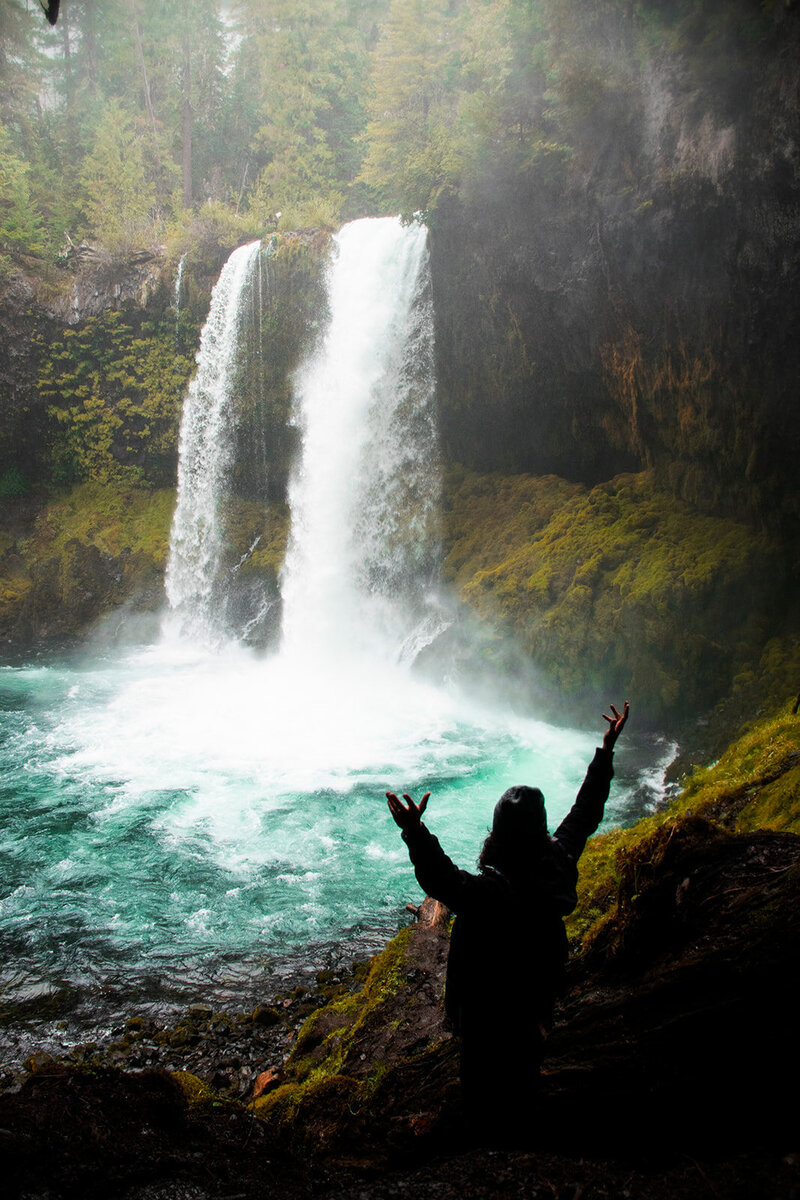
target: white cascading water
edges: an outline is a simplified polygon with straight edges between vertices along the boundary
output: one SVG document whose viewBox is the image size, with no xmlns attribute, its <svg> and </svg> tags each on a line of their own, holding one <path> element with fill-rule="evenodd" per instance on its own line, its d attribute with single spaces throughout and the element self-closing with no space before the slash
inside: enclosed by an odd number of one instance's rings
<svg viewBox="0 0 800 1200">
<path fill-rule="evenodd" d="M 228 484 L 232 458 L 234 426 L 233 401 L 243 301 L 259 257 L 259 240 L 234 250 L 224 266 L 213 292 L 209 314 L 201 336 L 197 372 L 187 392 L 183 410 L 180 434 L 177 503 L 172 525 L 166 579 L 166 595 L 180 633 L 210 645 L 224 634 L 219 590 L 223 545 L 220 503 Z"/>
<path fill-rule="evenodd" d="M 174 289 L 174 306 L 176 317 L 176 326 L 180 316 L 182 295 L 182 287 L 186 256 L 185 252 L 181 257 L 179 261 Z"/>
<path fill-rule="evenodd" d="M 327 281 L 330 321 L 322 344 L 296 380 L 295 419 L 302 432 L 302 455 L 290 487 L 291 535 L 283 577 L 283 653 L 295 662 L 367 657 L 374 663 L 385 657 L 396 660 L 414 630 L 434 621 L 428 596 L 438 572 L 437 520 L 440 485 L 434 387 L 433 330 L 426 229 L 419 223 L 404 228 L 398 218 L 353 221 L 337 235 Z"/>
</svg>

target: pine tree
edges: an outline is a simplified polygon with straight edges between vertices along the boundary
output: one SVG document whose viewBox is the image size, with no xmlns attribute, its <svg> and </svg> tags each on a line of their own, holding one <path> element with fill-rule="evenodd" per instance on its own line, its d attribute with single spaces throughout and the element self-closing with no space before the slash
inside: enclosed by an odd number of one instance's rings
<svg viewBox="0 0 800 1200">
<path fill-rule="evenodd" d="M 368 148 L 360 178 L 404 211 L 428 208 L 443 189 L 458 182 L 460 162 L 456 121 L 461 67 L 459 53 L 461 6 L 444 0 L 393 0 L 383 33 L 375 53 L 371 78 L 373 93 L 369 107 L 371 117 L 365 135 Z"/>
<path fill-rule="evenodd" d="M 98 127 L 93 150 L 85 162 L 82 179 L 86 195 L 86 208 L 95 234 L 109 251 L 120 254 L 152 241 L 154 233 L 155 190 L 146 175 L 143 139 L 135 129 L 133 120 L 118 101 L 111 100 Z"/>
<path fill-rule="evenodd" d="M 0 266 L 9 266 L 9 260 L 2 255 L 2 251 L 31 254 L 40 254 L 43 250 L 40 219 L 32 204 L 28 180 L 29 169 L 26 163 L 13 152 L 8 132 L 0 123 Z"/>
</svg>

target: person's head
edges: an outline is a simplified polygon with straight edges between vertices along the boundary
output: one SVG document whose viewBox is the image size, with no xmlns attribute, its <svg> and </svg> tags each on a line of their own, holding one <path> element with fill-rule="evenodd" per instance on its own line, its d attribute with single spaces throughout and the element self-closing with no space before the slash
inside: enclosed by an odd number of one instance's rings
<svg viewBox="0 0 800 1200">
<path fill-rule="evenodd" d="M 527 864 L 547 839 L 547 819 L 543 793 L 537 788 L 521 785 L 509 788 L 501 797 L 494 809 L 492 828 L 489 836 L 484 844 L 479 861 L 480 867 L 491 866 L 513 873 L 516 867 Z"/>
</svg>

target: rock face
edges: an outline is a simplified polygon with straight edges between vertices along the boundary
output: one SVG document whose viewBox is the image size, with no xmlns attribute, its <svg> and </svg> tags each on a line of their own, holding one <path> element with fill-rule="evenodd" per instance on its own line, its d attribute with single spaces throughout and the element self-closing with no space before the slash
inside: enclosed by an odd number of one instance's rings
<svg viewBox="0 0 800 1200">
<path fill-rule="evenodd" d="M 20 273 L 0 279 L 0 444 L 0 486 L 10 467 L 14 467 L 23 481 L 41 470 L 47 422 L 45 410 L 39 399 L 36 385 L 41 343 L 49 328 L 49 320 L 37 300 L 33 284 Z"/>
<path fill-rule="evenodd" d="M 471 197 L 443 199 L 433 217 L 432 252 L 440 390 L 445 442 L 450 457 L 480 470 L 522 470 L 592 483 L 623 470 L 654 466 L 673 492 L 716 512 L 788 522 L 798 513 L 795 467 L 800 439 L 800 415 L 791 398 L 800 363 L 795 334 L 800 277 L 800 145 L 797 138 L 796 69 L 799 23 L 794 19 L 748 40 L 740 31 L 713 43 L 723 8 L 711 3 L 697 13 L 692 43 L 635 59 L 623 6 L 609 18 L 608 41 L 619 45 L 618 75 L 610 71 L 601 96 L 574 130 L 568 157 L 546 156 L 525 174 L 485 174 Z"/>
<path fill-rule="evenodd" d="M 46 306 L 49 314 L 58 323 L 74 325 L 107 311 L 129 305 L 146 308 L 153 295 L 163 283 L 163 271 L 166 260 L 166 247 L 158 247 L 152 250 L 144 250 L 130 256 L 121 262 L 104 253 L 93 253 L 78 270 L 68 291 Z"/>
<path fill-rule="evenodd" d="M 545 1092 L 549 1136 L 557 1143 L 568 1129 L 581 1128 L 590 1152 L 607 1152 L 629 1142 L 641 1148 L 674 1145 L 720 1149 L 764 1143 L 787 1149 L 796 1136 L 795 1114 L 784 1099 L 792 1092 L 800 1063 L 796 1036 L 792 973 L 800 945 L 800 836 L 765 832 L 733 836 L 698 819 L 658 831 L 624 863 L 617 917 L 575 965 L 573 987 L 551 1041 Z"/>
</svg>

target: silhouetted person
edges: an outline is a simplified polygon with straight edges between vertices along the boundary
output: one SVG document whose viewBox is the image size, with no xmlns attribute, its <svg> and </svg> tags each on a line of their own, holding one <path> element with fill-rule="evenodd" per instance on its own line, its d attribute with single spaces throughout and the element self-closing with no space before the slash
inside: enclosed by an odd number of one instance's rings
<svg viewBox="0 0 800 1200">
<path fill-rule="evenodd" d="M 418 806 L 407 793 L 404 805 L 394 793 L 387 793 L 388 805 L 407 845 L 420 887 L 456 913 L 449 951 L 445 997 L 446 1011 L 461 1040 L 461 1084 L 466 1108 L 477 1132 L 514 1137 L 527 1128 L 537 1096 L 544 1043 L 552 1024 L 555 999 L 563 987 L 568 942 L 562 918 L 576 906 L 577 863 L 587 841 L 601 821 L 613 774 L 613 747 L 628 718 L 628 701 L 620 714 L 612 704 L 602 745 L 597 749 L 574 804 L 552 837 L 548 835 L 544 798 L 539 788 L 519 786 L 508 789 L 495 806 L 492 828 L 480 854 L 478 875 L 458 869 L 421 821 L 431 793 L 426 793 Z"/>
</svg>

